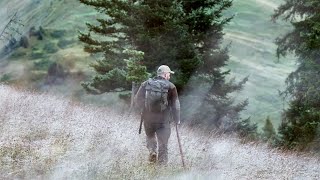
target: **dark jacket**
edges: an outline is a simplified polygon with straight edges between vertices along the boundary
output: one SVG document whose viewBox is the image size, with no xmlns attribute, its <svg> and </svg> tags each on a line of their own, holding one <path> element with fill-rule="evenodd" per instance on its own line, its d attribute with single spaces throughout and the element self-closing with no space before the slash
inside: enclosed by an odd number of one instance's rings
<svg viewBox="0 0 320 180">
<path fill-rule="evenodd" d="M 162 116 L 162 120 L 165 121 L 169 121 L 170 117 L 172 117 L 175 122 L 180 122 L 180 104 L 176 87 L 174 84 L 160 76 L 158 76 L 153 79 L 162 80 L 167 84 L 169 85 L 168 96 L 167 101 L 168 99 L 168 106 L 167 110 L 166 110 L 160 114 L 159 113 L 156 115 Z M 147 117 L 154 117 L 155 113 L 150 112 L 146 110 L 145 105 L 145 100 L 147 80 L 141 84 L 141 85 L 135 97 L 135 103 L 138 108 L 142 109 L 142 114 L 144 118 L 145 121 L 152 121 L 153 119 Z M 155 120 L 158 121 L 162 121 L 160 120 Z"/>
</svg>

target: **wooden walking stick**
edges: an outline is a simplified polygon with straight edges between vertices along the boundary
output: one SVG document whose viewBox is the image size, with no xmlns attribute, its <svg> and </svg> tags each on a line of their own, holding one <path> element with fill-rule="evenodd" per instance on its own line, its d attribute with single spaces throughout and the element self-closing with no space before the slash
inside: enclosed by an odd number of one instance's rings
<svg viewBox="0 0 320 180">
<path fill-rule="evenodd" d="M 183 168 L 185 169 L 184 155 L 183 154 L 181 143 L 179 134 L 178 129 L 178 123 L 176 123 L 176 131 L 179 147 L 181 157 L 182 163 Z"/>
<path fill-rule="evenodd" d="M 143 121 L 143 115 L 141 114 L 140 124 L 139 129 L 139 134 L 141 134 L 142 127 Z"/>
</svg>

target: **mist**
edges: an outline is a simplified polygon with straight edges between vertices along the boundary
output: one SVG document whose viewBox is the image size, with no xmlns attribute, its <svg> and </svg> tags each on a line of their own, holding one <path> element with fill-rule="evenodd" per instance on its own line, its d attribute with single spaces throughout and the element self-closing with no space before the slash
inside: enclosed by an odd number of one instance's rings
<svg viewBox="0 0 320 180">
<path fill-rule="evenodd" d="M 205 134 L 184 125 L 180 126 L 181 139 L 187 168 L 182 167 L 175 131 L 172 127 L 169 145 L 169 162 L 167 166 L 149 165 L 144 132 L 139 136 L 138 132 L 140 117 L 126 112 L 128 105 L 123 104 L 116 93 L 107 93 L 97 96 L 86 94 L 80 84 L 84 76 L 89 77 L 94 72 L 87 66 L 95 59 L 83 51 L 83 46 L 77 40 L 71 45 L 52 54 L 47 54 L 49 61 L 59 62 L 66 67 L 70 64 L 75 63 L 68 70 L 70 74 L 62 83 L 50 85 L 44 83 L 44 78 L 33 84 L 28 81 L 35 77 L 30 68 L 32 62 L 39 60 L 24 56 L 13 60 L 5 56 L 0 60 L 1 75 L 9 74 L 19 80 L 20 89 L 13 86 L 0 85 L 0 162 L 0 179 L 300 179 L 320 179 L 320 158 L 311 154 L 287 152 L 274 149 L 263 143 L 244 143 L 237 137 L 230 135 Z M 233 95 L 238 102 L 249 97 L 249 106 L 242 113 L 243 118 L 249 117 L 261 127 L 266 117 L 270 116 L 276 128 L 280 123 L 280 116 L 286 105 L 278 95 L 278 90 L 285 89 L 285 79 L 296 67 L 294 58 L 277 59 L 275 55 L 276 47 L 274 40 L 277 36 L 287 32 L 291 27 L 283 22 L 276 24 L 270 23 L 270 14 L 282 2 L 262 0 L 235 0 L 234 5 L 225 15 L 236 15 L 226 27 L 223 46 L 230 44 L 230 61 L 226 69 L 231 69 L 230 79 L 235 77 L 237 82 L 249 75 L 249 79 L 242 91 Z M 43 27 L 49 34 L 55 31 L 66 30 L 66 36 L 61 38 L 77 39 L 77 31 L 85 28 L 85 21 L 95 21 L 97 14 L 94 10 L 82 5 L 77 1 L 55 0 L 2 0 L 0 4 L 0 33 L 16 11 L 18 19 L 25 25 L 16 27 L 21 34 L 27 36 L 31 27 Z M 203 100 L 194 98 L 193 94 L 203 98 L 207 90 L 202 87 L 191 92 L 189 97 L 181 96 L 181 104 L 186 110 L 182 117 L 186 119 L 195 112 Z M 9 40 L 0 40 L 0 50 L 7 44 Z M 14 37 L 19 40 L 21 35 L 14 33 Z M 57 43 L 59 39 L 45 39 Z M 193 86 L 191 80 L 188 85 Z"/>
<path fill-rule="evenodd" d="M 274 8 L 281 3 L 275 0 L 266 2 L 262 0 L 256 1 L 252 0 L 244 1 L 234 1 L 233 6 L 225 12 L 226 17 L 235 15 L 234 19 L 225 27 L 224 46 L 231 43 L 230 50 L 230 60 L 226 69 L 231 69 L 231 74 L 229 78 L 235 77 L 237 82 L 241 81 L 244 77 L 249 76 L 249 80 L 245 85 L 243 90 L 234 96 L 240 101 L 249 98 L 249 104 L 246 109 L 242 114 L 243 118 L 251 117 L 252 121 L 258 123 L 260 127 L 264 124 L 265 117 L 269 116 L 276 127 L 280 124 L 281 113 L 286 105 L 279 96 L 278 91 L 285 89 L 285 79 L 289 73 L 293 71 L 296 67 L 294 58 L 289 58 L 278 60 L 275 55 L 276 49 L 274 42 L 276 37 L 288 31 L 291 27 L 287 24 L 283 22 L 275 24 L 270 21 L 270 16 L 273 12 Z M 66 30 L 69 34 L 63 38 L 77 41 L 77 31 L 85 29 L 85 21 L 94 22 L 98 13 L 92 8 L 87 7 L 75 1 L 54 0 L 42 1 L 36 0 L 16 1 L 18 0 L 8 1 L 1 1 L 0 11 L 1 15 L 0 31 L 4 27 L 15 12 L 17 12 L 17 16 L 25 26 L 17 28 L 20 33 L 27 36 L 31 26 L 37 29 L 41 26 L 50 32 L 56 30 Z M 60 58 L 60 62 L 68 58 L 73 58 L 77 63 L 81 61 L 86 62 L 81 64 L 81 71 L 88 75 L 93 75 L 92 69 L 88 67 L 92 58 L 82 50 L 83 46 L 78 43 L 74 43 L 71 48 L 61 50 L 54 54 L 48 54 L 50 62 Z M 5 64 L 1 65 L 7 68 L 2 70 L 2 74 L 8 74 L 17 79 L 23 79 L 30 76 L 30 80 L 34 76 L 30 69 L 30 57 L 23 56 L 19 59 L 26 60 L 20 64 L 14 63 Z M 75 80 L 73 84 L 79 83 L 75 88 L 64 84 L 73 90 L 66 96 L 78 94 L 86 94 L 80 91 L 81 87 L 79 81 Z M 68 92 L 60 85 L 61 89 L 58 87 L 51 87 L 53 92 Z M 37 84 L 30 88 L 36 88 L 40 87 L 46 91 L 50 89 Z M 8 40 L 0 41 L 0 49 L 6 45 Z M 16 39 L 19 40 L 19 35 L 15 34 Z M 8 56 L 2 58 L 2 60 L 7 60 Z M 55 40 L 47 39 L 51 42 L 55 42 Z M 189 97 L 185 102 L 191 101 Z M 188 109 L 196 109 L 196 107 L 191 107 Z"/>
<path fill-rule="evenodd" d="M 112 109 L 95 107 L 76 103 L 70 100 L 57 96 L 29 92 L 0 85 L 0 120 L 1 125 L 0 158 L 1 162 L 0 173 L 2 179 L 195 179 L 240 179 L 320 179 L 320 159 L 306 154 L 285 153 L 269 148 L 264 144 L 255 143 L 251 144 L 242 144 L 238 138 L 230 136 L 218 136 L 214 134 L 201 133 L 197 130 L 182 126 L 179 127 L 186 164 L 186 170 L 182 166 L 176 136 L 173 128 L 169 144 L 169 161 L 167 166 L 150 165 L 147 161 L 148 151 L 145 144 L 144 131 L 140 136 L 138 133 L 139 117 L 134 115 L 122 114 Z"/>
</svg>

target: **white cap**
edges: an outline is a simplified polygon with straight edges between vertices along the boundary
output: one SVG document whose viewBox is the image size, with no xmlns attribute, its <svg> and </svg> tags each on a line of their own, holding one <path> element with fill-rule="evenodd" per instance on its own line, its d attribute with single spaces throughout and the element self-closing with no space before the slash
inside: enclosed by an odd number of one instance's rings
<svg viewBox="0 0 320 180">
<path fill-rule="evenodd" d="M 157 74 L 168 73 L 174 74 L 173 70 L 172 72 L 171 69 L 166 65 L 162 65 L 158 68 L 157 73 Z"/>
</svg>

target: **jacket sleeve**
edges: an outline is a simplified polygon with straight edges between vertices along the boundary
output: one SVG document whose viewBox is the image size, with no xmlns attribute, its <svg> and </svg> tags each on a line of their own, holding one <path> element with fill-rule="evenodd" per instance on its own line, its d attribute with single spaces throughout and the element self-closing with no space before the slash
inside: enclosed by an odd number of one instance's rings
<svg viewBox="0 0 320 180">
<path fill-rule="evenodd" d="M 176 87 L 172 83 L 170 90 L 170 96 L 169 94 L 170 102 L 169 100 L 170 104 L 173 118 L 176 123 L 180 123 L 180 103 Z"/>
<path fill-rule="evenodd" d="M 140 86 L 134 98 L 134 103 L 136 108 L 140 110 L 141 113 L 145 105 L 145 90 L 146 82 L 143 82 Z"/>
</svg>

